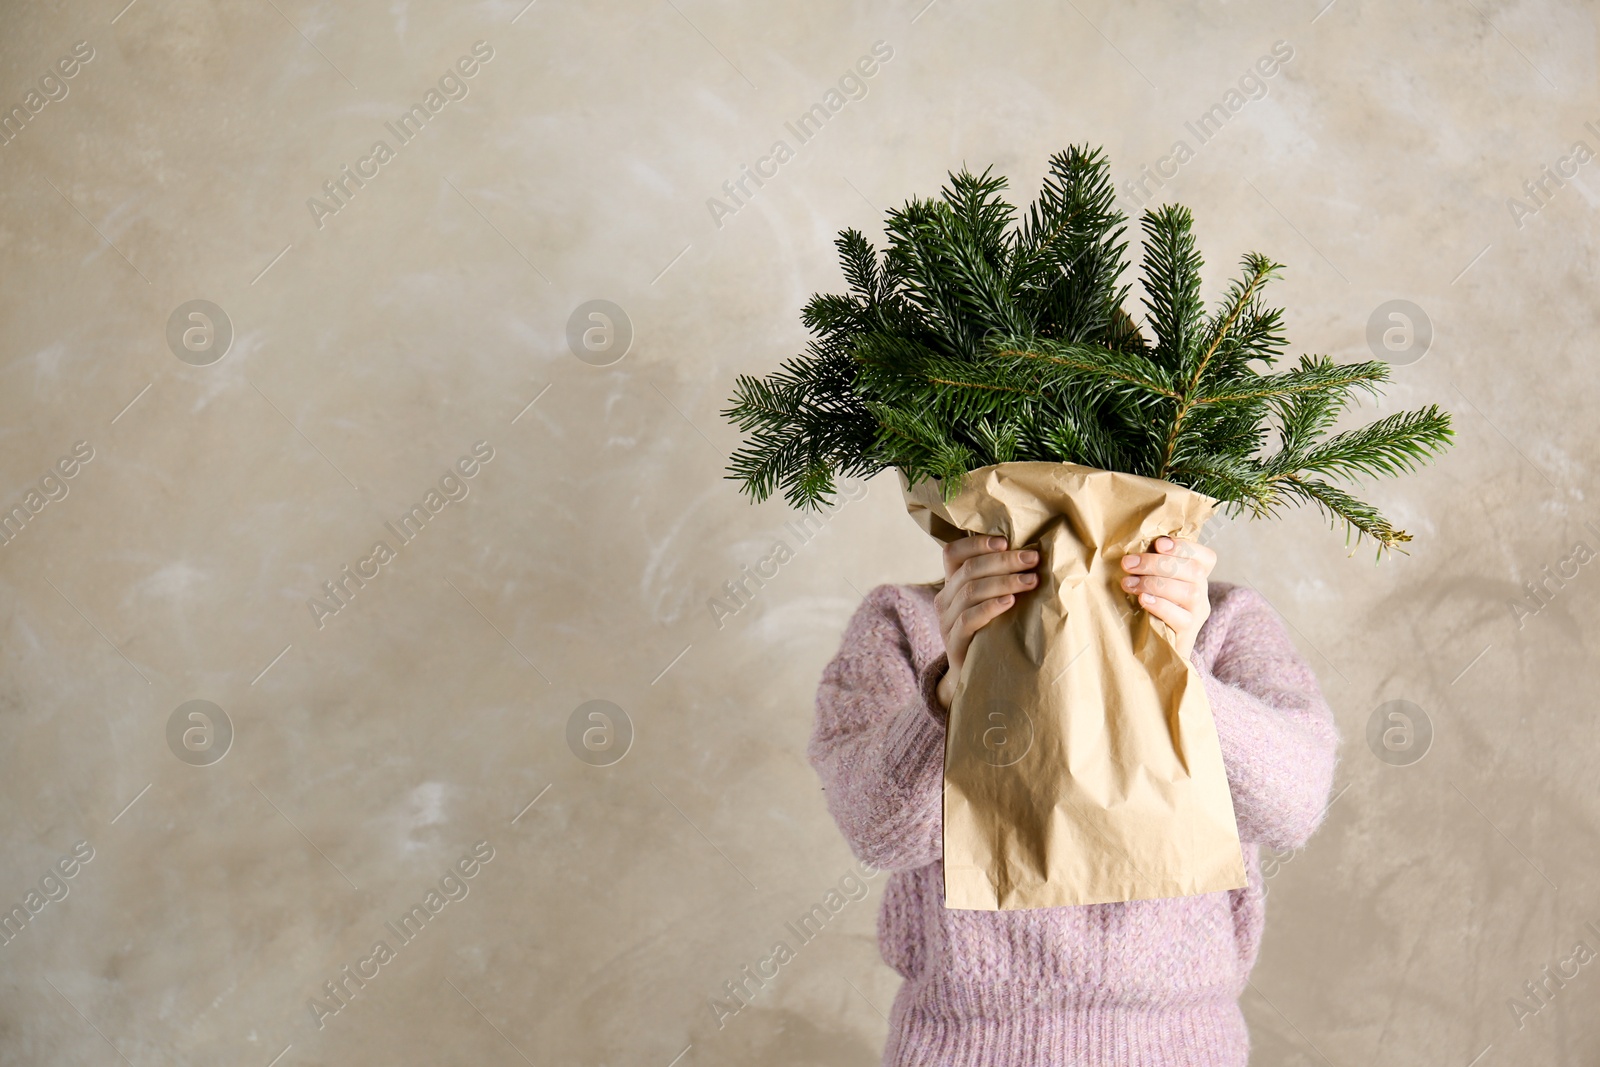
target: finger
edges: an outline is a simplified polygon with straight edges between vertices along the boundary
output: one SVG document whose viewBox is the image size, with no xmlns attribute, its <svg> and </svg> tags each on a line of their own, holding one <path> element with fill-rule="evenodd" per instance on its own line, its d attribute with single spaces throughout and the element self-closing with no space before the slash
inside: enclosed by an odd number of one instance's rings
<svg viewBox="0 0 1600 1067">
<path fill-rule="evenodd" d="M 1039 576 L 1030 572 L 1006 574 L 969 581 L 963 586 L 958 602 L 963 609 L 974 606 L 983 601 L 1007 595 L 1018 594 L 1036 588 Z"/>
<path fill-rule="evenodd" d="M 1019 595 L 1037 587 L 1038 576 L 1027 572 L 1003 574 L 969 581 L 962 581 L 953 588 L 944 602 L 936 602 L 940 610 L 941 629 L 947 632 L 959 623 L 959 619 L 965 612 L 986 602 L 1002 597 Z"/>
<path fill-rule="evenodd" d="M 1005 574 L 1027 570 L 1039 563 L 1039 552 L 1031 549 L 1020 549 L 1015 551 L 985 552 L 967 559 L 957 574 L 964 582 L 1000 574 Z"/>
<path fill-rule="evenodd" d="M 1012 606 L 1016 597 L 1008 595 L 997 598 L 986 600 L 962 612 L 956 624 L 952 635 L 954 647 L 951 651 L 951 662 L 964 661 L 965 654 L 975 633 Z"/>
<path fill-rule="evenodd" d="M 948 576 L 944 588 L 936 599 L 942 620 L 946 625 L 953 623 L 955 615 L 983 598 L 1010 592 L 1018 592 L 1030 587 L 1016 584 L 990 585 L 975 594 L 970 587 L 974 580 L 990 576 L 1014 574 L 1036 565 L 1039 558 L 1038 552 L 1033 550 L 1020 550 L 1005 552 L 980 550 L 979 554 L 970 557 Z M 1002 542 L 1004 538 L 992 538 Z"/>
<path fill-rule="evenodd" d="M 1206 570 L 1198 559 L 1151 552 L 1123 556 L 1122 568 L 1128 574 L 1158 575 L 1185 581 L 1198 583 L 1206 578 Z"/>
<path fill-rule="evenodd" d="M 1126 575 L 1120 583 L 1126 592 L 1155 596 L 1172 602 L 1187 609 L 1194 609 L 1201 598 L 1202 585 L 1190 581 L 1157 575 Z"/>
<path fill-rule="evenodd" d="M 1158 554 L 1192 559 L 1198 563 L 1207 574 L 1214 568 L 1217 558 L 1215 551 L 1197 541 L 1186 539 L 1179 539 L 1164 535 L 1155 540 L 1151 547 Z"/>
<path fill-rule="evenodd" d="M 1194 614 L 1182 606 L 1163 597 L 1148 593 L 1140 593 L 1139 602 L 1149 613 L 1165 622 L 1176 632 L 1182 632 L 1193 624 Z"/>
<path fill-rule="evenodd" d="M 947 579 L 955 575 L 958 569 L 969 559 L 980 554 L 998 551 L 1006 548 L 1006 541 L 1004 537 L 984 535 L 969 535 L 946 544 L 943 553 L 945 572 Z"/>
</svg>

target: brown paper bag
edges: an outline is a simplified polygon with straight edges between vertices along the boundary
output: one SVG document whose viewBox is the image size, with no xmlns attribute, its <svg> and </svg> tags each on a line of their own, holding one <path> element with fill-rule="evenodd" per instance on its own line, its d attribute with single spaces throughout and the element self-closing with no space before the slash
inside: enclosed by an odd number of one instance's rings
<svg viewBox="0 0 1600 1067">
<path fill-rule="evenodd" d="M 1172 628 L 1143 610 L 1120 586 L 1122 555 L 1146 550 L 1160 534 L 1195 539 L 1217 502 L 1204 495 L 1164 481 L 1067 463 L 1008 462 L 969 472 L 959 493 L 946 505 L 936 481 L 924 480 L 913 490 L 900 475 L 909 513 L 937 540 L 946 543 L 974 533 L 1006 536 L 1011 547 L 1039 550 L 1039 584 L 974 636 L 951 709 L 946 745 L 943 834 L 946 907 L 1003 910 L 1183 896 L 1244 887 L 1246 879 L 1232 803 L 1208 698 L 1195 669 L 1178 649 Z"/>
</svg>

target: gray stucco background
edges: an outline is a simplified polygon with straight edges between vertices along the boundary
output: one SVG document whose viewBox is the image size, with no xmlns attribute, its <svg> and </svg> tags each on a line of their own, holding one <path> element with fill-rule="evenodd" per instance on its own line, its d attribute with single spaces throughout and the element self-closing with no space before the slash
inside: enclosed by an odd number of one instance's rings
<svg viewBox="0 0 1600 1067">
<path fill-rule="evenodd" d="M 841 909 L 745 1010 L 719 1021 L 708 1002 L 854 867 L 804 756 L 817 680 L 859 598 L 875 584 L 936 578 L 938 549 L 907 517 L 891 471 L 802 539 L 781 499 L 751 506 L 722 475 L 739 435 L 720 418 L 736 373 L 765 373 L 805 344 L 798 310 L 811 293 L 842 289 L 832 237 L 847 225 L 880 242 L 883 209 L 937 189 L 962 163 L 1007 174 L 1016 204 L 1033 199 L 1050 153 L 1075 142 L 1105 146 L 1129 216 L 1141 209 L 1140 168 L 1168 174 L 1148 199 L 1192 208 L 1213 301 L 1245 250 L 1282 260 L 1291 351 L 1370 359 L 1369 332 L 1392 331 L 1393 386 L 1356 419 L 1437 401 L 1456 414 L 1457 446 L 1419 475 L 1365 489 L 1416 542 L 1377 566 L 1312 513 L 1216 527 L 1217 578 L 1253 584 L 1293 627 L 1345 734 L 1334 804 L 1307 849 L 1273 860 L 1263 955 L 1243 999 L 1260 1065 L 1579 1066 L 1600 1061 L 1600 801 L 1596 800 L 1595 649 L 1595 244 L 1600 142 L 1596 6 L 1577 3 L 1068 3 L 720 4 L 699 0 L 439 4 L 116 0 L 91 4 L 8 3 L 0 33 L 0 107 L 25 109 L 0 146 L 0 507 L 30 512 L 0 551 L 1 906 L 20 905 L 81 841 L 93 854 L 0 950 L 0 1064 L 577 1063 L 581 1064 L 875 1064 L 898 977 L 878 960 L 873 923 L 884 879 Z M 335 1015 L 307 1007 L 461 860 L 448 903 Z M 568 343 L 569 320 L 593 299 L 621 308 L 632 343 L 580 359 Z M 1367 726 L 1393 700 L 1434 733 L 1423 759 L 1380 758 Z M 710 606 L 781 538 L 794 553 L 735 615 Z M 787 130 L 881 42 L 879 60 L 804 144 Z M 793 153 L 737 203 L 724 192 L 781 139 Z M 368 559 L 379 569 L 334 613 L 307 606 Z M 580 760 L 586 728 L 632 732 L 624 758 Z M 402 143 L 387 128 L 435 88 L 423 130 Z M 439 504 L 409 540 L 388 531 L 434 489 Z M 1223 112 L 1202 144 L 1192 125 L 1217 104 Z"/>
</svg>

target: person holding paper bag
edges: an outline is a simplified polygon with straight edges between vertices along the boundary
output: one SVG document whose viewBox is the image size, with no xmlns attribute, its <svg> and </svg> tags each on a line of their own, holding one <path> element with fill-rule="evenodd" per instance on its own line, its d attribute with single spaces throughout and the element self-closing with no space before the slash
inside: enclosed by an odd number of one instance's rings
<svg viewBox="0 0 1600 1067">
<path fill-rule="evenodd" d="M 808 757 L 824 784 L 829 809 L 857 858 L 890 873 L 878 925 L 881 955 L 905 980 L 893 1006 L 883 1062 L 890 1067 L 1075 1064 L 1082 1067 L 1245 1066 L 1250 1040 L 1238 1002 L 1259 949 L 1264 913 L 1260 847 L 1285 850 L 1302 847 L 1320 823 L 1329 799 L 1340 737 L 1330 708 L 1274 609 L 1250 587 L 1209 581 L 1216 554 L 1191 539 L 1160 537 L 1145 552 L 1123 557 L 1123 586 L 1144 610 L 1170 627 L 1199 674 L 1211 705 L 1247 874 L 1244 888 L 1188 896 L 1018 910 L 958 910 L 944 907 L 942 803 L 947 715 L 973 636 L 1037 586 L 1038 554 L 986 535 L 952 540 L 944 550 L 945 580 L 931 585 L 880 585 L 872 590 L 851 620 L 820 685 Z"/>
</svg>

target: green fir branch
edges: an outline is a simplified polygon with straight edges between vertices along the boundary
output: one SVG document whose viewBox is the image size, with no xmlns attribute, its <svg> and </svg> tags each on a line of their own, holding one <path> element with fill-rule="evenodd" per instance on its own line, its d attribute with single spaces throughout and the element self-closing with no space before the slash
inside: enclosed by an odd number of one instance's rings
<svg viewBox="0 0 1600 1067">
<path fill-rule="evenodd" d="M 1302 355 L 1291 369 L 1274 371 L 1287 346 L 1282 309 L 1266 306 L 1262 291 L 1284 268 L 1263 254 L 1247 253 L 1212 313 L 1204 308 L 1192 216 L 1181 204 L 1143 212 L 1139 283 L 1146 312 L 1142 328 L 1128 313 L 1126 229 L 1103 151 L 1083 145 L 1054 154 L 1037 199 L 1020 215 L 1004 198 L 1005 177 L 962 170 L 932 199 L 913 198 L 885 213 L 886 248 L 880 253 L 858 230 L 845 229 L 835 242 L 848 292 L 813 295 L 800 316 L 812 339 L 804 353 L 764 377 L 736 375 L 732 400 L 723 412 L 744 434 L 727 473 L 756 501 L 780 490 L 797 507 L 828 503 L 840 475 L 868 477 L 893 466 L 913 485 L 934 477 L 949 500 L 972 469 L 1015 461 L 1067 462 L 1164 479 L 1207 495 L 1231 513 L 1268 517 L 1288 505 L 1312 504 L 1357 539 L 1373 538 L 1381 555 L 1411 538 L 1336 482 L 1409 473 L 1445 451 L 1454 438 L 1449 414 L 1433 404 L 1336 433 L 1333 428 L 1358 394 L 1381 396 L 1390 366 L 1382 361 L 1337 364 L 1324 355 Z"/>
</svg>

